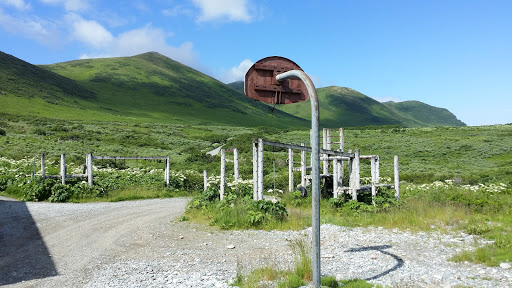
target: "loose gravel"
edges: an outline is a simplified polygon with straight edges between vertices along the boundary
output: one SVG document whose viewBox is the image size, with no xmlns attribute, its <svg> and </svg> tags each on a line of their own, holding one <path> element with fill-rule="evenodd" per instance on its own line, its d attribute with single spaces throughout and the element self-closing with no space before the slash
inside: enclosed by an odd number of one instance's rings
<svg viewBox="0 0 512 288">
<path fill-rule="evenodd" d="M 28 203 L 0 200 L 0 284 L 9 287 L 229 287 L 238 271 L 245 273 L 259 267 L 273 266 L 278 269 L 290 269 L 293 265 L 294 257 L 289 246 L 290 240 L 310 236 L 311 228 L 301 231 L 222 231 L 209 227 L 177 221 L 189 199 L 175 198 L 111 203 L 63 204 L 39 203 Z M 489 243 L 476 237 L 462 233 L 450 234 L 432 233 L 415 233 L 379 228 L 349 228 L 323 224 L 321 228 L 321 262 L 322 274 L 334 276 L 339 279 L 365 279 L 372 283 L 392 287 L 512 287 L 512 271 L 509 264 L 502 267 L 490 267 L 469 263 L 456 263 L 448 261 L 450 257 L 464 250 L 470 250 Z"/>
</svg>

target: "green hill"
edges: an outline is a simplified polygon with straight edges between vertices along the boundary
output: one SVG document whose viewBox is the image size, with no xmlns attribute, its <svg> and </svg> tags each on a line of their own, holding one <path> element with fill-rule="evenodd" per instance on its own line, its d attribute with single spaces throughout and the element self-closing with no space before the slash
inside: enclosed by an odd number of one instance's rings
<svg viewBox="0 0 512 288">
<path fill-rule="evenodd" d="M 79 60 L 49 65 L 35 66 L 4 53 L 0 54 L 1 72 L 0 85 L 2 105 L 0 112 L 16 115 L 34 115 L 62 119 L 78 119 L 108 121 L 150 122 L 190 124 L 212 124 L 246 126 L 307 127 L 309 122 L 278 110 L 271 114 L 267 106 L 261 103 L 257 103 L 238 93 L 226 85 L 206 75 L 157 53 L 151 52 L 131 57 L 110 58 Z"/>
<path fill-rule="evenodd" d="M 399 125 L 407 127 L 457 126 L 466 126 L 463 122 L 459 120 L 447 109 L 434 107 L 418 101 L 408 101 L 397 103 L 391 102 L 381 103 L 355 90 L 344 87 L 331 86 L 323 88 L 317 88 L 317 94 L 319 98 L 320 114 L 320 122 L 323 127 L 355 127 L 379 125 Z M 291 105 L 279 105 L 278 108 L 284 111 L 302 118 L 311 119 L 311 110 L 309 102 L 304 102 Z M 238 91 L 243 93 L 244 86 L 243 81 L 239 81 L 227 84 Z"/>
<path fill-rule="evenodd" d="M 392 111 L 378 102 L 367 96 L 349 88 L 331 86 L 317 89 L 317 94 L 319 98 L 320 120 L 321 126 L 328 127 L 352 127 L 374 125 L 402 125 L 401 121 L 393 115 Z M 291 114 L 311 120 L 311 104 L 307 102 L 303 102 L 292 105 L 283 105 L 278 108 Z"/>
<path fill-rule="evenodd" d="M 236 81 L 234 82 L 228 83 L 227 85 L 231 87 L 237 91 L 242 93 L 246 93 L 244 91 L 244 81 Z"/>
<path fill-rule="evenodd" d="M 414 101 L 394 102 L 391 101 L 382 103 L 383 104 L 391 109 L 396 112 L 397 116 L 401 114 L 404 118 L 409 118 L 412 120 L 417 120 L 423 123 L 427 123 L 433 126 L 466 126 L 466 124 L 456 118 L 457 117 L 448 110 L 444 108 L 440 108 L 428 105 L 419 101 Z"/>
</svg>

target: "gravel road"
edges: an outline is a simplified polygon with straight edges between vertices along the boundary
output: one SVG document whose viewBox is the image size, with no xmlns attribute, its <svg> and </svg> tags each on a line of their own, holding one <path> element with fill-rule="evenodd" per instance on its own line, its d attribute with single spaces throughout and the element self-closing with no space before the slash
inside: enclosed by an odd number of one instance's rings
<svg viewBox="0 0 512 288">
<path fill-rule="evenodd" d="M 180 198 L 108 203 L 66 204 L 42 203 L 26 203 L 0 198 L 0 284 L 9 287 L 227 287 L 236 274 L 237 269 L 244 271 L 270 265 L 280 268 L 291 268 L 293 257 L 288 244 L 289 240 L 311 234 L 311 229 L 300 231 L 220 231 L 215 228 L 177 221 L 184 211 L 188 199 Z M 473 249 L 479 245 L 484 245 L 485 241 L 466 234 L 415 233 L 379 228 L 348 228 L 331 225 L 321 225 L 322 273 L 335 276 L 340 279 L 362 278 L 376 284 L 401 287 L 512 287 L 512 270 L 506 267 L 487 267 L 475 264 L 448 262 L 448 258 L 464 249 Z"/>
</svg>

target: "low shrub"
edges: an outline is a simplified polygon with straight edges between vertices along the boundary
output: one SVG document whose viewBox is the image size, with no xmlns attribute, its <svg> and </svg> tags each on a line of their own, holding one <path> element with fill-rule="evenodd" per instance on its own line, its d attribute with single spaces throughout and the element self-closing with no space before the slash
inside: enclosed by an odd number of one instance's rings
<svg viewBox="0 0 512 288">
<path fill-rule="evenodd" d="M 49 179 L 44 180 L 41 178 L 37 178 L 22 187 L 23 195 L 23 201 L 43 201 L 48 199 L 52 194 L 51 189 L 56 182 L 55 180 Z"/>
<path fill-rule="evenodd" d="M 210 185 L 210 188 L 192 199 L 187 206 L 187 213 L 193 213 L 194 210 L 198 210 L 207 215 L 211 220 L 210 224 L 220 227 L 222 229 L 251 228 L 260 227 L 271 221 L 284 221 L 288 215 L 288 211 L 283 203 L 264 200 L 256 201 L 252 201 L 252 188 L 248 181 L 233 181 L 233 183 L 228 184 L 222 200 L 220 200 L 220 195 L 217 185 Z"/>
</svg>

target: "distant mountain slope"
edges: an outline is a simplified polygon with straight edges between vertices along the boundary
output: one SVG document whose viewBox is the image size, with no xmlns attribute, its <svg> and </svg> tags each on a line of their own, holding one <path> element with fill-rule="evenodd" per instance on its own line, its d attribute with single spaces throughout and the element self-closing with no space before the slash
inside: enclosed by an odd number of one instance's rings
<svg viewBox="0 0 512 288">
<path fill-rule="evenodd" d="M 402 121 L 394 115 L 393 111 L 375 100 L 350 88 L 333 86 L 317 89 L 317 94 L 319 98 L 320 120 L 321 127 L 353 127 L 373 125 L 403 125 Z M 282 105 L 278 108 L 291 114 L 307 119 L 311 119 L 311 110 L 309 101 L 298 103 L 291 105 Z"/>
<path fill-rule="evenodd" d="M 228 83 L 227 85 L 238 91 L 242 93 L 244 93 L 244 81 L 236 81 L 234 82 Z"/>
<path fill-rule="evenodd" d="M 92 100 L 96 98 L 96 94 L 79 84 L 75 81 L 41 68 L 19 59 L 13 56 L 0 51 L 0 93 L 13 95 L 21 97 L 34 98 L 39 98 L 44 100 L 49 103 L 69 104 L 75 100 L 80 99 Z"/>
<path fill-rule="evenodd" d="M 429 105 L 419 101 L 413 101 L 395 102 L 390 101 L 382 103 L 393 110 L 398 114 L 402 114 L 406 117 L 420 121 L 424 123 L 427 123 L 433 126 L 466 126 L 466 124 L 456 118 L 456 116 L 448 110 L 444 108 L 440 108 Z"/>
<path fill-rule="evenodd" d="M 108 58 L 80 60 L 40 66 L 48 70 L 73 79 L 97 94 L 96 104 L 104 111 L 128 117 L 133 117 L 157 121 L 177 123 L 212 123 L 243 126 L 303 127 L 307 126 L 307 121 L 280 111 L 270 114 L 267 106 L 242 96 L 228 86 L 213 78 L 153 51 L 131 57 Z"/>
<path fill-rule="evenodd" d="M 434 107 L 419 101 L 391 102 L 381 103 L 355 90 L 344 87 L 331 86 L 317 89 L 320 105 L 320 121 L 322 126 L 327 127 L 352 127 L 374 125 L 401 125 L 407 127 L 448 126 L 465 126 L 466 124 L 456 118 L 456 116 L 446 109 Z M 306 119 L 310 119 L 310 104 L 306 102 L 289 105 L 280 105 L 278 108 L 289 113 Z M 239 92 L 244 93 L 244 81 L 238 81 L 227 84 Z"/>
</svg>

